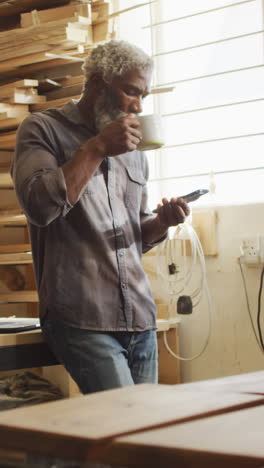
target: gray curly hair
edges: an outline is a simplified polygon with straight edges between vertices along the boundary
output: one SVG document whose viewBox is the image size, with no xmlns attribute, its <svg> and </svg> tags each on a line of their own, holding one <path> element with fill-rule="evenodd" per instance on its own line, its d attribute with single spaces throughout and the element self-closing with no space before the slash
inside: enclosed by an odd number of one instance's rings
<svg viewBox="0 0 264 468">
<path fill-rule="evenodd" d="M 141 49 L 134 45 L 126 41 L 120 40 L 112 40 L 106 43 L 101 44 L 94 48 L 90 54 L 85 60 L 82 69 L 84 73 L 84 87 L 86 86 L 92 76 L 96 74 L 100 75 L 106 83 L 110 84 L 114 77 L 123 75 L 130 70 L 139 69 L 153 69 L 153 59 Z"/>
</svg>

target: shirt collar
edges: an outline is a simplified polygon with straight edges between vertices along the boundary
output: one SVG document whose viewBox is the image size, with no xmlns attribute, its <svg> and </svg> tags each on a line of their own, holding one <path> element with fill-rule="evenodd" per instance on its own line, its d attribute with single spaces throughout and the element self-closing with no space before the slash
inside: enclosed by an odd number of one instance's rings
<svg viewBox="0 0 264 468">
<path fill-rule="evenodd" d="M 84 118 L 80 112 L 77 104 L 78 104 L 79 100 L 73 100 L 73 99 L 70 101 L 61 108 L 61 113 L 72 123 L 76 125 L 80 125 L 85 127 L 94 133 L 93 121 L 92 117 L 90 120 L 89 117 L 85 120 Z"/>
</svg>

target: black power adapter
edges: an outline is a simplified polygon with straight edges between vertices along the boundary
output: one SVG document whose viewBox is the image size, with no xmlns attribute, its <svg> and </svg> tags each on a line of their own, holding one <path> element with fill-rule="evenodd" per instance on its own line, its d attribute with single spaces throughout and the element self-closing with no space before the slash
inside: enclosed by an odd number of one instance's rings
<svg viewBox="0 0 264 468">
<path fill-rule="evenodd" d="M 186 295 L 183 295 L 179 297 L 177 303 L 177 313 L 185 315 L 193 313 L 192 312 L 193 306 L 191 297 Z"/>
</svg>

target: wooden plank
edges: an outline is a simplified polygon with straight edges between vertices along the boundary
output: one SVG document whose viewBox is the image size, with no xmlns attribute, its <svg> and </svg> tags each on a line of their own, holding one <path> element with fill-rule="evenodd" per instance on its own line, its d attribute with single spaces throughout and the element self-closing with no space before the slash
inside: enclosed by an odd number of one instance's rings
<svg viewBox="0 0 264 468">
<path fill-rule="evenodd" d="M 16 117 L 3 119 L 0 119 L 0 130 L 9 130 L 17 128 L 20 124 L 30 113 L 26 113 L 28 114 L 21 115 Z"/>
<path fill-rule="evenodd" d="M 20 291 L 10 291 L 6 293 L 0 293 L 0 303 L 4 304 L 11 303 L 17 303 L 38 302 L 38 295 L 36 291 L 24 290 Z"/>
<path fill-rule="evenodd" d="M 1 0 L 0 7 L 0 15 L 3 16 L 11 16 L 24 12 L 33 10 L 35 8 L 39 8 L 47 6 L 47 0 L 7 0 L 5 1 Z M 52 0 L 52 4 L 55 6 L 61 5 L 69 3 L 70 0 Z"/>
<path fill-rule="evenodd" d="M 17 227 L 22 226 L 26 226 L 27 224 L 26 218 L 24 214 L 20 213 L 3 213 L 1 210 L 0 212 L 0 226 L 12 226 Z"/>
<path fill-rule="evenodd" d="M 9 173 L 1 173 L 0 176 L 0 189 L 5 188 L 3 189 L 9 188 L 13 188 L 13 184 L 12 179 Z M 1 125 L 1 120 L 0 122 L 0 127 Z"/>
<path fill-rule="evenodd" d="M 21 27 L 28 27 L 53 21 L 60 19 L 66 18 L 73 17 L 77 14 L 78 15 L 84 16 L 91 19 L 91 7 L 89 4 L 85 5 L 79 4 L 71 4 L 66 6 L 55 8 L 51 8 L 43 10 L 33 10 L 29 13 L 21 14 Z"/>
<path fill-rule="evenodd" d="M 8 132 L 1 134 L 0 135 L 0 149 L 3 150 L 9 149 L 13 149 L 15 148 L 16 136 L 16 132 L 14 131 L 10 131 L 12 132 Z"/>
<path fill-rule="evenodd" d="M 7 85 L 1 85 L 0 88 L 0 93 L 2 93 L 2 94 L 7 91 L 7 93 L 11 90 L 9 89 L 18 88 L 26 88 L 37 87 L 38 85 L 38 80 L 30 79 L 24 79 L 22 80 L 21 80 L 6 84 Z"/>
<path fill-rule="evenodd" d="M 28 105 L 24 104 L 17 104 L 1 103 L 0 101 L 0 115 L 4 114 L 3 113 L 7 115 L 7 117 L 15 117 L 20 115 L 24 115 L 28 114 L 29 110 L 29 109 Z"/>
<path fill-rule="evenodd" d="M 0 245 L 0 254 L 7 253 L 18 253 L 27 252 L 31 252 L 31 244 L 27 243 L 23 244 L 14 244 Z"/>
<path fill-rule="evenodd" d="M 63 87 L 73 86 L 79 84 L 83 84 L 84 80 L 84 76 L 82 75 L 78 75 L 80 76 L 67 76 L 60 79 L 58 79 L 59 84 Z"/>
<path fill-rule="evenodd" d="M 76 84 L 76 85 L 64 87 L 51 92 L 46 94 L 46 97 L 48 101 L 53 101 L 59 99 L 68 98 L 69 101 L 72 96 L 76 96 L 76 95 L 80 96 L 82 92 L 83 88 L 83 84 Z"/>
<path fill-rule="evenodd" d="M 66 30 L 67 39 L 71 41 L 74 41 L 78 43 L 82 43 L 92 45 L 94 41 L 94 28 L 90 25 L 85 25 L 85 29 L 83 26 L 82 28 L 82 23 L 78 22 L 73 22 L 75 23 L 68 23 Z"/>
<path fill-rule="evenodd" d="M 36 70 L 36 66 L 39 69 L 44 69 L 48 66 L 44 63 L 42 65 L 38 62 L 46 62 L 51 63 L 51 60 L 49 56 L 46 56 L 46 52 L 54 52 L 54 47 L 47 47 L 45 52 L 36 53 L 22 56 L 24 57 L 13 58 L 0 62 L 0 72 L 5 72 L 7 76 L 11 76 L 11 72 L 20 67 L 26 66 L 27 73 L 32 72 L 32 70 Z M 81 62 L 83 61 L 82 59 L 87 54 L 82 54 L 76 53 L 76 43 L 75 47 L 72 52 L 77 59 L 79 57 Z M 70 63 L 70 60 L 66 59 L 61 59 L 58 61 L 54 61 L 54 67 L 56 63 L 65 64 Z M 71 52 L 67 49 L 68 56 Z M 16 75 L 15 71 L 13 74 Z"/>
<path fill-rule="evenodd" d="M 98 455 L 102 453 L 103 442 L 118 436 L 151 428 L 165 426 L 225 412 L 262 404 L 263 398 L 251 395 L 231 394 L 219 394 L 195 392 L 179 393 L 173 391 L 173 386 L 149 384 L 143 384 L 108 391 L 100 392 L 71 399 L 62 400 L 9 411 L 1 412 L 0 429 L 0 439 L 2 448 L 24 449 L 31 452 L 67 457 L 71 457 L 76 460 L 83 460 L 92 454 L 91 447 L 94 447 Z M 34 444 L 31 443 L 34 436 Z"/>
<path fill-rule="evenodd" d="M 46 93 L 52 91 L 56 89 L 60 89 L 61 88 L 61 84 L 56 80 L 57 81 L 48 78 L 44 78 L 44 79 L 39 80 L 39 84 L 38 89 L 41 94 Z"/>
<path fill-rule="evenodd" d="M 54 58 L 51 59 L 50 57 L 42 54 L 41 57 L 44 57 L 44 60 L 39 59 L 38 61 L 32 60 L 28 57 L 25 59 L 23 64 L 20 64 L 19 68 L 13 67 L 9 65 L 9 67 L 5 66 L 5 76 L 9 78 L 14 77 L 20 77 L 36 75 L 43 77 L 44 74 L 48 73 L 54 80 L 56 71 L 56 70 L 70 67 L 74 67 L 78 66 L 80 67 L 86 54 L 80 53 L 76 53 L 76 47 L 74 53 L 75 58 L 79 58 L 80 63 L 76 62 L 76 63 L 68 59 Z M 67 50 L 67 55 L 71 54 L 71 51 Z M 68 74 L 69 70 L 65 73 Z M 1 69 L 1 63 L 0 65 L 0 71 Z M 78 72 L 80 72 L 80 68 Z"/>
<path fill-rule="evenodd" d="M 109 21 L 104 21 L 106 22 L 101 22 L 92 26 L 93 30 L 93 41 L 94 43 L 98 43 L 104 41 L 114 38 L 113 36 L 112 38 L 112 32 L 111 25 Z"/>
<path fill-rule="evenodd" d="M 25 104 L 35 104 L 42 103 L 46 101 L 46 97 L 38 95 L 35 89 L 36 88 L 29 88 L 26 90 L 22 90 L 18 88 L 13 90 L 12 91 L 7 99 L 12 104 L 20 104 L 18 103 Z"/>
<path fill-rule="evenodd" d="M 56 107 L 57 108 L 61 107 L 69 101 L 69 98 L 67 97 L 65 98 L 63 98 L 52 101 L 48 101 L 42 104 L 31 105 L 30 108 L 31 112 L 39 112 L 47 109 Z M 79 99 L 80 95 L 75 95 L 77 96 L 71 96 L 71 99 Z M 1 139 L 0 141 L 0 146 L 1 144 Z"/>
<path fill-rule="evenodd" d="M 235 468 L 263 466 L 264 458 L 263 429 L 264 405 L 257 407 L 220 415 L 183 424 L 174 425 L 166 428 L 149 431 L 120 438 L 113 442 L 108 448 L 97 451 L 97 461 L 125 465 L 127 460 L 129 466 L 144 466 L 173 468 L 177 466 L 187 468 L 199 467 L 208 468 L 216 467 L 220 468 L 229 467 Z"/>
<path fill-rule="evenodd" d="M 44 337 L 43 337 L 41 329 L 35 329 L 37 330 L 24 331 L 26 332 L 18 333 L 10 333 L 6 334 L 0 333 L 0 347 L 9 346 L 17 346 L 27 344 L 31 344 L 40 343 L 44 341 Z"/>
<path fill-rule="evenodd" d="M 7 253 L 1 254 L 0 252 L 0 265 L 17 265 L 28 264 L 32 264 L 32 256 L 31 252 L 26 252 L 22 253 Z"/>
</svg>

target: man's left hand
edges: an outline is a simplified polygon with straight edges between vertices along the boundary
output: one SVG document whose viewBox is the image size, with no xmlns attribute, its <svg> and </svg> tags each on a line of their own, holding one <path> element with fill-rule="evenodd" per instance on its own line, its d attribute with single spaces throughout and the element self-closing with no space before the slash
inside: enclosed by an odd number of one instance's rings
<svg viewBox="0 0 264 468">
<path fill-rule="evenodd" d="M 186 218 L 190 213 L 190 210 L 188 205 L 183 198 L 171 198 L 170 201 L 166 198 L 162 198 L 162 204 L 158 205 L 156 210 L 157 214 L 157 218 L 159 219 L 161 225 L 167 228 L 171 226 L 175 226 L 184 222 Z"/>
</svg>

